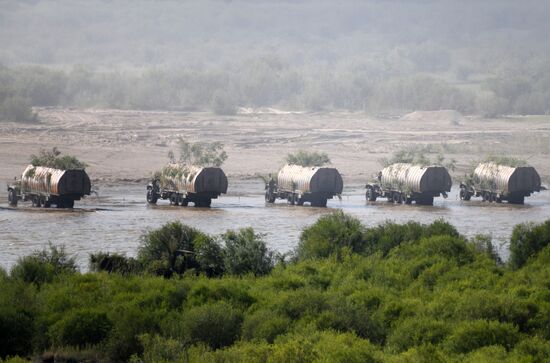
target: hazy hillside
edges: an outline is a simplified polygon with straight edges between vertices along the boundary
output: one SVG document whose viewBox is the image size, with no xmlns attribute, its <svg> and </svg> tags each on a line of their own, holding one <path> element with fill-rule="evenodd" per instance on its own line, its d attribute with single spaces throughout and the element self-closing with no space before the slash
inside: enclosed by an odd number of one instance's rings
<svg viewBox="0 0 550 363">
<path fill-rule="evenodd" d="M 374 1 L 349 1 L 339 4 L 329 1 L 107 1 L 5 1 L 0 9 L 0 62 L 12 70 L 23 65 L 43 65 L 63 70 L 65 79 L 59 87 L 59 104 L 132 108 L 212 108 L 221 113 L 231 113 L 235 106 L 272 106 L 306 109 L 400 110 L 453 108 L 468 113 L 479 113 L 491 116 L 502 113 L 548 113 L 550 44 L 546 38 L 550 31 L 550 5 L 544 1 Z M 66 82 L 72 83 L 74 88 L 66 89 Z"/>
</svg>

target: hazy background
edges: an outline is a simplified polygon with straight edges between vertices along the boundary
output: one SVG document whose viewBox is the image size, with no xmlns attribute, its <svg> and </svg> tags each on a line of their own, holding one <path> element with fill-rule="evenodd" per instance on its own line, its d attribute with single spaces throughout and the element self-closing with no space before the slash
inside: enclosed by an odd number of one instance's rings
<svg viewBox="0 0 550 363">
<path fill-rule="evenodd" d="M 374 113 L 399 113 L 412 110 L 454 109 L 466 114 L 477 114 L 490 117 L 506 114 L 550 114 L 550 5 L 549 1 L 452 1 L 430 0 L 331 1 L 129 1 L 71 0 L 67 1 L 0 1 L 0 119 L 22 121 L 34 119 L 29 106 L 60 106 L 174 110 L 211 110 L 219 114 L 232 114 L 240 107 L 272 107 L 291 110 L 356 110 Z"/>
</svg>

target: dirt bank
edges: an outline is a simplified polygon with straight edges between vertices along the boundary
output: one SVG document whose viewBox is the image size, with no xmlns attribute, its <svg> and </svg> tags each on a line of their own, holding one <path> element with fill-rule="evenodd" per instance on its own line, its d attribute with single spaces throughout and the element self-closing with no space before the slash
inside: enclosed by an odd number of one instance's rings
<svg viewBox="0 0 550 363">
<path fill-rule="evenodd" d="M 57 146 L 63 151 L 74 154 L 89 164 L 89 173 L 93 179 L 104 182 L 129 181 L 142 181 L 167 160 L 168 150 L 176 150 L 177 140 L 181 137 L 191 141 L 220 141 L 225 143 L 229 158 L 224 168 L 231 178 L 251 178 L 256 174 L 276 171 L 287 153 L 300 148 L 326 151 L 348 181 L 363 182 L 379 169 L 379 160 L 397 150 L 409 145 L 425 145 L 434 153 L 441 152 L 458 161 L 457 176 L 473 162 L 490 153 L 495 154 L 517 155 L 528 159 L 546 179 L 550 174 L 550 164 L 546 161 L 550 150 L 550 119 L 542 117 L 522 117 L 491 120 L 461 116 L 457 122 L 457 114 L 448 112 L 415 113 L 406 117 L 374 117 L 359 113 L 312 113 L 248 112 L 234 117 L 217 116 L 207 113 L 154 112 L 88 109 L 38 109 L 41 121 L 37 124 L 0 123 L 0 178 L 4 183 L 21 173 L 31 154 L 42 148 Z"/>
</svg>

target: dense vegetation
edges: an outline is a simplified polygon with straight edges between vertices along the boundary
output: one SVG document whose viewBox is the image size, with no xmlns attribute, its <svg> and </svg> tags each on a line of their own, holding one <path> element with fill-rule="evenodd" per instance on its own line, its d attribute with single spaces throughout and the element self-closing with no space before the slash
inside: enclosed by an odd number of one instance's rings
<svg viewBox="0 0 550 363">
<path fill-rule="evenodd" d="M 32 261 L 22 258 L 9 274 L 0 272 L 0 357 L 40 355 L 57 361 L 82 360 L 92 361 L 183 362 L 257 362 L 328 362 L 544 362 L 550 360 L 550 278 L 550 221 L 537 225 L 518 225 L 511 238 L 511 261 L 505 265 L 496 258 L 489 239 L 483 236 L 468 241 L 446 222 L 439 220 L 427 226 L 412 222 L 402 225 L 388 223 L 368 229 L 351 216 L 338 212 L 325 216 L 302 232 L 298 248 L 292 259 L 258 275 L 246 274 L 239 268 L 226 269 L 220 277 L 213 278 L 193 267 L 167 278 L 144 272 L 115 273 L 97 272 L 82 274 L 74 271 L 60 249 Z M 156 248 L 173 240 L 173 236 L 185 231 L 194 245 L 207 235 L 182 225 L 171 224 L 144 236 L 138 259 L 147 265 L 156 266 L 172 259 L 172 254 L 157 253 Z M 226 233 L 226 241 L 255 239 L 253 230 Z M 51 279 L 27 278 L 27 272 L 47 270 Z M 235 265 L 250 266 L 258 259 L 251 259 Z M 229 249 L 240 249 L 235 242 Z"/>
<path fill-rule="evenodd" d="M 40 150 L 38 155 L 31 155 L 30 159 L 30 163 L 34 166 L 41 166 L 64 170 L 69 170 L 73 169 L 80 170 L 84 170 L 87 166 L 87 164 L 81 161 L 74 156 L 70 155 L 62 155 L 61 151 L 55 147 L 50 150 L 44 149 Z"/>
<path fill-rule="evenodd" d="M 0 116 L 17 120 L 33 118 L 27 106 L 94 106 L 115 108 L 209 110 L 222 114 L 234 114 L 238 107 L 275 107 L 304 110 L 340 109 L 379 112 L 452 109 L 489 116 L 505 114 L 548 114 L 550 93 L 550 48 L 547 41 L 549 8 L 544 0 L 523 1 L 497 0 L 470 3 L 430 0 L 396 0 L 389 4 L 375 0 L 335 3 L 331 1 L 211 1 L 191 2 L 105 1 L 65 0 L 56 2 L 30 1 L 11 2 L 0 8 L 0 63 L 7 65 L 0 69 L 0 103 L 5 110 Z M 14 110 L 23 110 L 13 118 Z"/>
</svg>

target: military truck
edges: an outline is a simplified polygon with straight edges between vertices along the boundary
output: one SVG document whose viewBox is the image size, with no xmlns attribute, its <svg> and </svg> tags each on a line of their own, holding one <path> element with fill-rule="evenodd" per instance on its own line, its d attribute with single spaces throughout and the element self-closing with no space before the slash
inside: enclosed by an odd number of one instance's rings
<svg viewBox="0 0 550 363">
<path fill-rule="evenodd" d="M 501 203 L 506 200 L 511 204 L 524 204 L 524 198 L 529 196 L 534 192 L 540 192 L 541 188 L 541 179 L 537 171 L 531 166 L 526 166 L 512 167 L 491 162 L 480 163 L 469 178 L 461 183 L 459 195 L 461 200 L 468 201 L 473 197 L 481 197 L 483 201 Z"/>
<path fill-rule="evenodd" d="M 366 199 L 371 202 L 375 201 L 379 198 L 386 198 L 388 202 L 410 204 L 414 201 L 416 204 L 427 205 L 433 205 L 434 197 L 442 196 L 446 198 L 451 189 L 452 184 L 452 180 L 450 175 L 445 167 L 436 165 L 428 166 L 406 163 L 396 163 L 386 167 L 379 172 L 375 182 L 366 184 Z"/>
<path fill-rule="evenodd" d="M 210 167 L 188 166 L 180 164 L 168 164 L 161 172 L 157 173 L 147 186 L 147 191 L 146 198 L 148 203 L 152 204 L 156 204 L 158 199 L 169 200 L 170 205 L 179 206 L 187 206 L 191 202 L 197 207 L 210 207 L 212 199 L 216 199 L 222 194 L 227 193 L 228 183 L 227 177 L 221 168 L 217 167 Z"/>
<path fill-rule="evenodd" d="M 56 169 L 47 167 L 28 165 L 23 172 L 20 180 L 8 185 L 8 201 L 11 206 L 17 206 L 19 201 L 31 201 L 34 207 L 41 207 L 48 208 L 54 205 L 58 208 L 73 208 L 76 200 L 79 200 L 86 195 L 90 195 L 91 189 L 91 182 L 86 172 L 80 169 L 66 170 Z"/>
<path fill-rule="evenodd" d="M 285 199 L 289 205 L 302 205 L 307 202 L 312 206 L 319 207 L 326 207 L 328 199 L 332 199 L 336 195 L 341 195 L 343 188 L 343 181 L 341 176 L 337 169 L 325 167 L 306 167 L 298 165 L 287 164 L 278 172 L 277 179 L 272 179 L 267 182 L 265 188 L 265 200 L 269 203 L 274 203 L 276 199 Z"/>
</svg>

